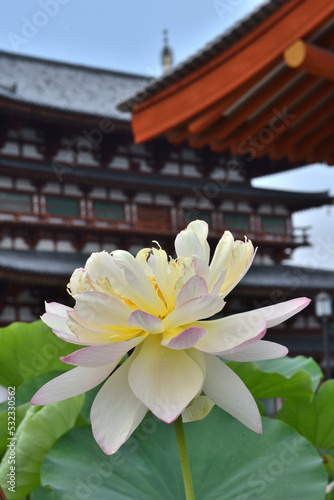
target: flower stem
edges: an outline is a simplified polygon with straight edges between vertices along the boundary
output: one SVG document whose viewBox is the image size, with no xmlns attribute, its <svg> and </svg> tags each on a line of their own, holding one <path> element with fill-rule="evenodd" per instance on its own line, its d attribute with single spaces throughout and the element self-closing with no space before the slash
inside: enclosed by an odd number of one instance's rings
<svg viewBox="0 0 334 500">
<path fill-rule="evenodd" d="M 180 459 L 183 477 L 184 486 L 185 490 L 186 500 L 195 500 L 192 478 L 188 455 L 186 442 L 184 430 L 183 426 L 182 415 L 180 415 L 175 421 L 175 428 L 177 439 Z"/>
</svg>

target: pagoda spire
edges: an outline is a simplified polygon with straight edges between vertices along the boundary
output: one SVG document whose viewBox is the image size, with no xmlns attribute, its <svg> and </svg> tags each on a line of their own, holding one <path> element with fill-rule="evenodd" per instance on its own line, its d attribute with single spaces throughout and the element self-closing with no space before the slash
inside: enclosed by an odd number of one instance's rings
<svg viewBox="0 0 334 500">
<path fill-rule="evenodd" d="M 173 63 L 173 53 L 171 49 L 168 44 L 168 30 L 164 28 L 163 32 L 163 36 L 164 46 L 161 52 L 161 60 L 164 72 L 167 72 L 171 67 Z"/>
</svg>

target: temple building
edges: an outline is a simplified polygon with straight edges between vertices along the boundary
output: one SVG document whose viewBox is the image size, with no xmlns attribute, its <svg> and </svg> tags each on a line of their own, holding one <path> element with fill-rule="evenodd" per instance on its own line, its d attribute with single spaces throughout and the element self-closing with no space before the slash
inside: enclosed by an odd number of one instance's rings
<svg viewBox="0 0 334 500">
<path fill-rule="evenodd" d="M 90 252 L 120 248 L 135 253 L 155 240 L 172 255 L 175 235 L 192 219 L 204 219 L 210 224 L 209 242 L 214 248 L 225 229 L 230 230 L 236 239 L 250 238 L 259 249 L 253 266 L 232 293 L 224 311 L 233 313 L 306 295 L 312 298 L 322 290 L 334 295 L 334 273 L 281 264 L 297 247 L 310 245 L 307 228 L 294 229 L 291 218 L 295 212 L 331 204 L 334 199 L 326 192 L 285 191 L 252 187 L 252 179 L 273 173 L 290 170 L 314 161 L 333 163 L 333 131 L 329 126 L 333 108 L 333 82 L 328 75 L 309 76 L 306 69 L 289 69 L 277 41 L 271 58 L 259 53 L 258 38 L 275 29 L 277 18 L 283 23 L 301 3 L 316 4 L 312 0 L 286 2 L 273 0 L 185 63 L 167 70 L 160 79 L 153 81 L 144 76 L 106 70 L 0 52 L 0 287 L 1 293 L 0 326 L 15 321 L 33 321 L 43 313 L 44 301 L 73 302 L 65 289 L 74 268 L 83 267 Z M 267 337 L 287 345 L 293 354 L 303 353 L 322 359 L 321 329 L 312 306 L 271 332 Z M 326 55 L 333 42 L 333 22 L 316 15 L 309 33 Z M 225 65 L 235 56 L 242 63 L 242 51 L 252 46 L 262 64 L 250 62 L 249 72 L 237 68 L 238 78 Z M 283 51 L 295 42 L 291 33 L 282 44 Z M 223 84 L 215 88 L 220 71 L 226 75 Z M 270 52 L 269 37 L 263 47 Z M 295 38 L 305 37 L 296 30 Z M 306 24 L 305 14 L 300 22 Z"/>
</svg>

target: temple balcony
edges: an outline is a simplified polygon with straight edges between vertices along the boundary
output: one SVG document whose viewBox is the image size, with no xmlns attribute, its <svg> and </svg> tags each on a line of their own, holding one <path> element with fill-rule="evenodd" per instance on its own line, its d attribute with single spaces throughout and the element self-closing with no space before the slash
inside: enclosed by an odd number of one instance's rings
<svg viewBox="0 0 334 500">
<path fill-rule="evenodd" d="M 208 214 L 204 212 L 189 219 L 189 214 L 183 214 L 178 217 L 166 217 L 167 210 L 155 216 L 155 207 L 151 207 L 151 218 L 146 211 L 143 218 L 143 213 L 138 210 L 136 216 L 126 219 L 113 220 L 105 218 L 61 215 L 57 214 L 7 213 L 0 211 L 0 218 L 2 230 L 0 236 L 5 237 L 32 237 L 29 247 L 33 249 L 39 239 L 46 234 L 57 239 L 57 235 L 61 234 L 63 239 L 73 240 L 80 236 L 81 240 L 97 239 L 102 236 L 106 242 L 109 235 L 130 235 L 145 239 L 148 243 L 153 239 L 161 237 L 169 240 L 174 239 L 176 234 L 187 226 L 189 221 L 198 218 L 208 219 Z M 231 231 L 235 239 L 244 239 L 245 236 L 253 242 L 254 246 L 276 248 L 282 250 L 286 248 L 293 249 L 302 246 L 309 246 L 309 227 L 291 228 L 290 217 L 273 217 L 248 215 L 249 222 L 243 228 L 241 223 L 247 220 L 240 218 L 240 214 L 225 214 L 224 217 L 217 211 L 208 221 L 210 227 L 209 240 L 219 240 L 225 230 Z M 0 247 L 4 247 L 0 242 Z"/>
</svg>

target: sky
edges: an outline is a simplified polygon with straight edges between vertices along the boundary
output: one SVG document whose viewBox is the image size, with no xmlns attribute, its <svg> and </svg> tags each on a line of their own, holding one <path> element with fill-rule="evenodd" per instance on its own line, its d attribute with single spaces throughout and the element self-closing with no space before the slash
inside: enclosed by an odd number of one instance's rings
<svg viewBox="0 0 334 500">
<path fill-rule="evenodd" d="M 157 77 L 161 74 L 160 54 L 162 47 L 163 29 L 168 29 L 170 45 L 174 54 L 174 64 L 180 63 L 248 14 L 262 3 L 257 0 L 84 0 L 13 0 L 0 3 L 0 50 L 63 61 Z M 296 214 L 293 219 L 295 227 L 312 226 L 310 232 L 312 247 L 297 249 L 287 263 L 334 270 L 334 206 L 302 211 Z M 253 186 L 302 191 L 329 191 L 334 196 L 334 169 L 323 165 L 314 165 L 253 180 Z"/>
</svg>

